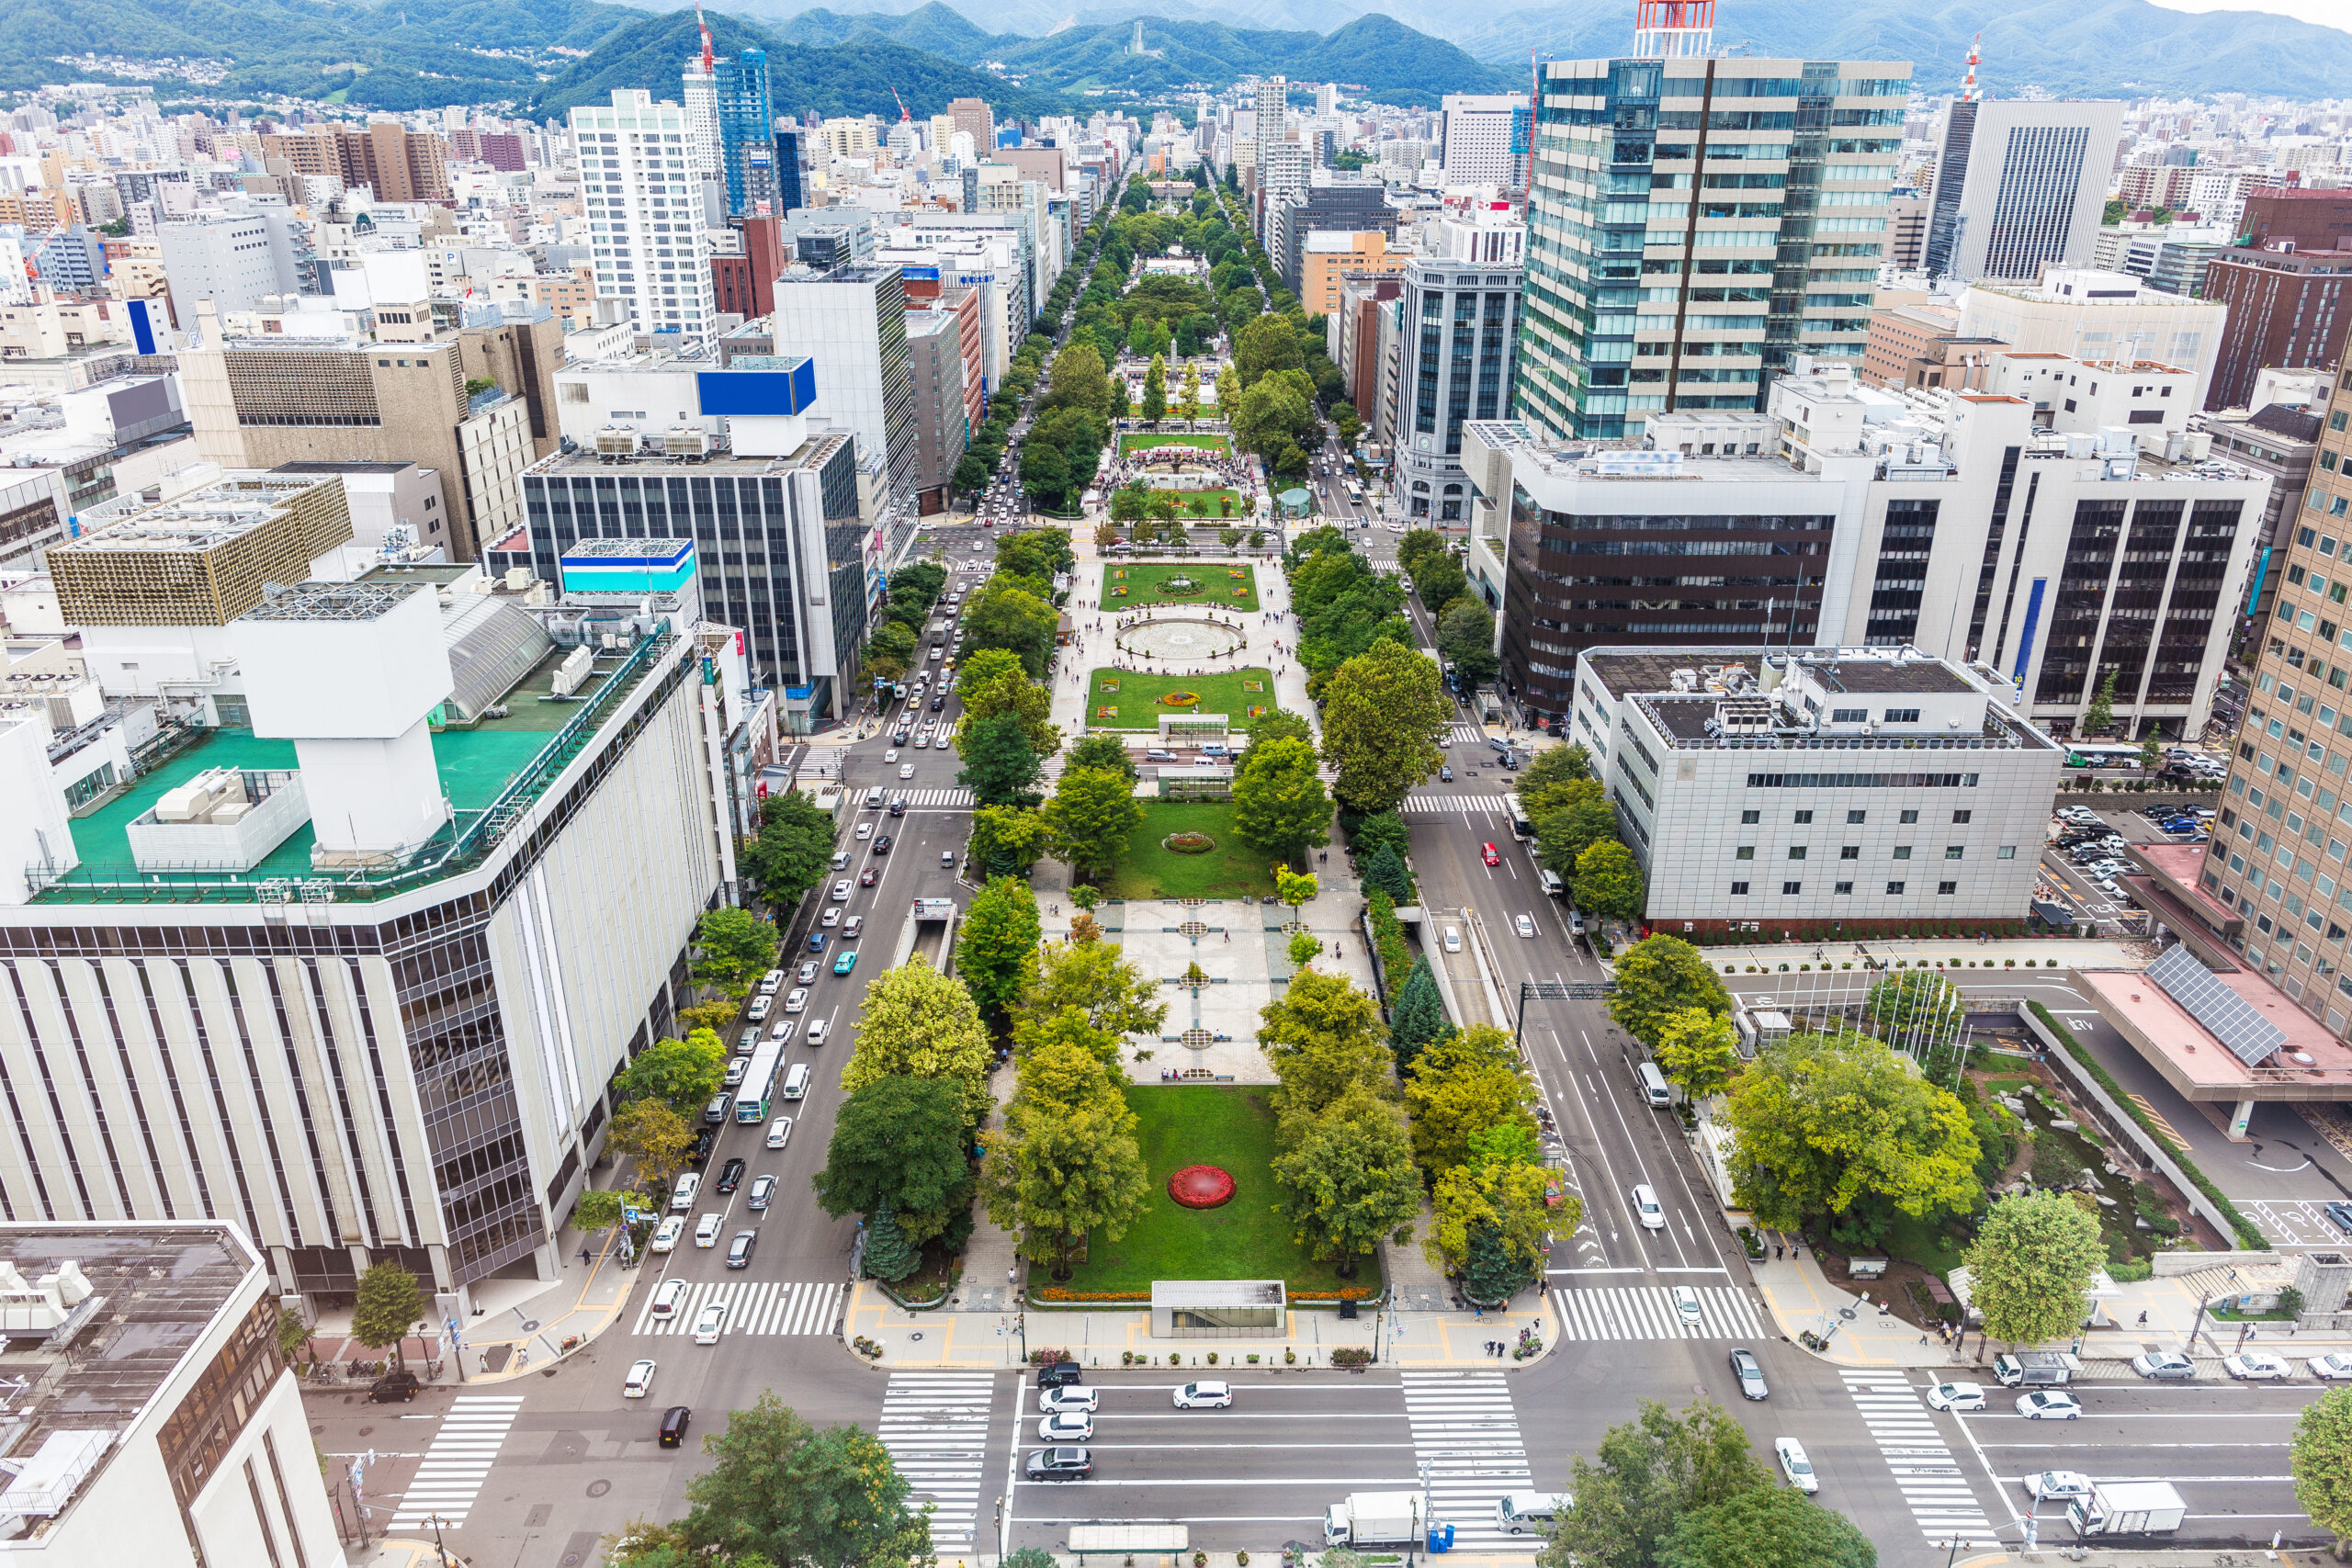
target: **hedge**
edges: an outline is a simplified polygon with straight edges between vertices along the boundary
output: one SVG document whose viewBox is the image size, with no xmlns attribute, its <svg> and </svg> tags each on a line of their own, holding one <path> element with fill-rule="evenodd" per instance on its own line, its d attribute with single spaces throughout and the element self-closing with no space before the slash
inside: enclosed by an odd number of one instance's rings
<svg viewBox="0 0 2352 1568">
<path fill-rule="evenodd" d="M 2033 1014 L 2086 1072 L 2104 1089 L 2111 1100 L 2127 1112 L 2157 1145 L 2168 1145 L 2170 1140 L 2147 1111 L 2143 1111 L 2042 1003 L 2029 998 L 2028 1005 Z M 2234 1207 L 2183 1151 L 2175 1146 L 2169 1155 L 2174 1163 L 2230 1222 L 2244 1247 L 2259 1251 L 2270 1251 L 2272 1245 L 2267 1236 Z"/>
</svg>

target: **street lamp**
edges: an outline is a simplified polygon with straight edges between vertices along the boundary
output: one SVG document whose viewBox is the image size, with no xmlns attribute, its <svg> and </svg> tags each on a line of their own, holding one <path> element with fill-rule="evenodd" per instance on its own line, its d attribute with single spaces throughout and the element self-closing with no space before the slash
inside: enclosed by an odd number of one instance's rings
<svg viewBox="0 0 2352 1568">
<path fill-rule="evenodd" d="M 449 1560 L 442 1538 L 443 1517 L 435 1513 L 427 1517 L 433 1527 L 435 1537 L 435 1549 L 439 1568 L 450 1568 Z"/>
<path fill-rule="evenodd" d="M 1973 1546 L 1976 1543 L 1968 1539 L 1955 1536 L 1947 1542 L 1938 1542 L 1948 1545 L 1947 1568 L 1951 1568 L 1956 1558 L 1957 1551 L 1962 1545 Z"/>
</svg>

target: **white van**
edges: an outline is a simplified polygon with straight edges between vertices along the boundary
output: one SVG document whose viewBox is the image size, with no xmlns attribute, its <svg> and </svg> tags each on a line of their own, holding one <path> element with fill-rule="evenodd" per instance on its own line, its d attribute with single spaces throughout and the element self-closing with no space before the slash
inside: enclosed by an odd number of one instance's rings
<svg viewBox="0 0 2352 1568">
<path fill-rule="evenodd" d="M 878 785 L 869 789 L 864 803 L 865 808 L 877 808 L 883 804 L 884 792 Z"/>
<path fill-rule="evenodd" d="M 1654 1107 L 1666 1107 L 1671 1104 L 1670 1088 L 1655 1063 L 1645 1061 L 1636 1064 L 1635 1072 L 1637 1082 L 1647 1102 Z"/>
<path fill-rule="evenodd" d="M 788 1070 L 783 1090 L 783 1098 L 788 1100 L 799 1100 L 803 1099 L 809 1080 L 809 1066 L 806 1062 L 794 1064 Z"/>
<path fill-rule="evenodd" d="M 1496 1509 L 1497 1523 L 1506 1533 L 1516 1535 L 1531 1532 L 1543 1533 L 1555 1524 L 1560 1512 L 1571 1505 L 1566 1495 L 1534 1493 L 1510 1493 L 1498 1499 Z"/>
</svg>

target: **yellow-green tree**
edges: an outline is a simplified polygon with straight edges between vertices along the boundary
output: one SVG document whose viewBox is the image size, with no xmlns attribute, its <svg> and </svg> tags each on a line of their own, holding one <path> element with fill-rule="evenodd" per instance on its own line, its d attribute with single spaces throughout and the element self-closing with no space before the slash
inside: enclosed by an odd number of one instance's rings
<svg viewBox="0 0 2352 1568">
<path fill-rule="evenodd" d="M 1679 1084 L 1692 1100 L 1702 1099 L 1729 1080 L 1738 1066 L 1736 1031 L 1730 1018 L 1698 1008 L 1685 1008 L 1668 1012 L 1660 1022 L 1656 1061 L 1661 1072 L 1668 1080 Z"/>
<path fill-rule="evenodd" d="M 2107 1257 L 2098 1224 L 2072 1193 L 2043 1192 L 2003 1198 L 1986 1213 L 1966 1255 L 1972 1286 L 1972 1304 L 1982 1313 L 1984 1336 L 2014 1345 L 2040 1343 L 2075 1332 L 2086 1317 L 2091 1280 Z"/>
<path fill-rule="evenodd" d="M 893 1077 L 949 1079 L 960 1085 L 967 1123 L 975 1126 L 986 1117 L 993 1102 L 987 1085 L 991 1051 L 972 995 L 962 983 L 918 959 L 877 976 L 869 987 L 857 1020 L 857 1044 L 842 1075 L 843 1090 L 853 1095 L 881 1079 Z"/>
<path fill-rule="evenodd" d="M 1536 1096 L 1508 1032 L 1491 1024 L 1477 1024 L 1430 1043 L 1416 1056 L 1405 1091 L 1416 1154 L 1425 1168 L 1439 1178 L 1471 1159 L 1474 1140 L 1500 1127 L 1517 1126 L 1532 1139 L 1536 1126 L 1531 1110 Z"/>
<path fill-rule="evenodd" d="M 1281 996 L 1262 1009 L 1260 1044 L 1281 1085 L 1272 1098 L 1283 1119 L 1317 1116 L 1359 1083 L 1384 1094 L 1394 1092 L 1389 1055 L 1374 1002 L 1343 976 L 1310 968 L 1297 974 Z"/>
<path fill-rule="evenodd" d="M 1140 1211 L 1150 1186 L 1136 1134 L 1137 1120 L 1125 1102 L 1118 1076 L 1081 1044 L 1064 1040 L 1045 1043 L 1021 1059 L 1017 1090 L 1001 1128 L 986 1133 L 982 1188 L 990 1217 L 1001 1226 L 1020 1235 L 1022 1250 L 1032 1261 L 1047 1264 L 1057 1280 L 1069 1278 L 1072 1252 L 1090 1232 L 1100 1230 L 1106 1240 L 1117 1240 Z"/>
</svg>

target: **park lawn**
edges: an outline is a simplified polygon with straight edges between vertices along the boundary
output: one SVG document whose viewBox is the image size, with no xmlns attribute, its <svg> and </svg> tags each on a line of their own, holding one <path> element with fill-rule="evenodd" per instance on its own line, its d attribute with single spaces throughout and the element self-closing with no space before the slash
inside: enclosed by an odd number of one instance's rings
<svg viewBox="0 0 2352 1568">
<path fill-rule="evenodd" d="M 1174 498 L 1180 508 L 1180 521 L 1190 523 L 1224 523 L 1245 524 L 1250 514 L 1238 490 L 1230 487 L 1192 491 L 1153 490 L 1146 493 L 1152 495 L 1165 495 Z M 1221 510 L 1217 502 L 1223 497 L 1232 504 L 1230 513 Z M 1196 498 L 1207 509 L 1204 512 L 1194 512 L 1191 505 Z"/>
<path fill-rule="evenodd" d="M 1091 1232 L 1088 1257 L 1063 1288 L 1079 1300 L 1091 1293 L 1148 1295 L 1154 1280 L 1281 1279 L 1292 1292 L 1335 1294 L 1344 1288 L 1377 1292 L 1378 1265 L 1366 1261 L 1354 1280 L 1341 1280 L 1333 1264 L 1310 1258 L 1274 1207 L 1282 1194 L 1272 1177 L 1271 1163 L 1278 1151 L 1269 1086 L 1232 1087 L 1136 1085 L 1125 1092 L 1139 1122 L 1137 1137 L 1151 1186 L 1137 1219 L 1117 1241 Z M 1194 1164 L 1215 1165 L 1235 1178 L 1235 1197 L 1216 1209 L 1195 1211 L 1178 1204 L 1167 1194 L 1167 1181 L 1175 1171 Z M 1171 997 L 1171 1020 L 1184 1005 L 1184 998 Z"/>
<path fill-rule="evenodd" d="M 1211 560 L 1201 562 L 1112 562 L 1103 567 L 1102 603 L 1107 608 L 1117 610 L 1174 606 L 1219 609 L 1248 615 L 1258 614 L 1260 604 L 1255 567 Z M 1197 591 L 1169 593 L 1159 586 L 1173 578 L 1187 578 L 1202 585 Z M 1212 517 L 1204 521 L 1212 525 L 1225 520 Z M 1124 596 L 1115 593 L 1120 587 L 1128 591 Z M 1243 574 L 1238 579 L 1230 574 L 1237 570 Z"/>
<path fill-rule="evenodd" d="M 1231 449 L 1229 438 L 1224 434 L 1179 433 L 1160 434 L 1130 432 L 1121 434 L 1120 452 L 1122 456 L 1133 451 L 1160 447 L 1183 446 L 1227 455 Z"/>
<path fill-rule="evenodd" d="M 1240 842 L 1234 831 L 1230 805 L 1223 803 L 1145 802 L 1143 819 L 1133 833 L 1102 892 L 1106 897 L 1125 899 L 1250 898 L 1274 894 L 1272 856 Z M 1202 854 L 1181 854 L 1163 848 L 1161 840 L 1179 831 L 1202 831 L 1216 841 L 1216 849 Z"/>
<path fill-rule="evenodd" d="M 1276 705 L 1271 671 L 1263 668 L 1186 677 L 1099 668 L 1092 672 L 1086 717 L 1088 728 L 1156 731 L 1158 717 L 1193 710 L 1165 705 L 1160 699 L 1170 693 L 1188 692 L 1199 694 L 1198 712 L 1228 715 L 1232 728 L 1244 731 L 1255 727 L 1249 709 L 1255 705 L 1272 709 Z M 1261 690 L 1244 690 L 1248 681 L 1260 682 Z M 1114 716 L 1103 716 L 1105 708 L 1116 708 Z M 1108 682 L 1116 682 L 1116 691 L 1105 689 Z"/>
</svg>

